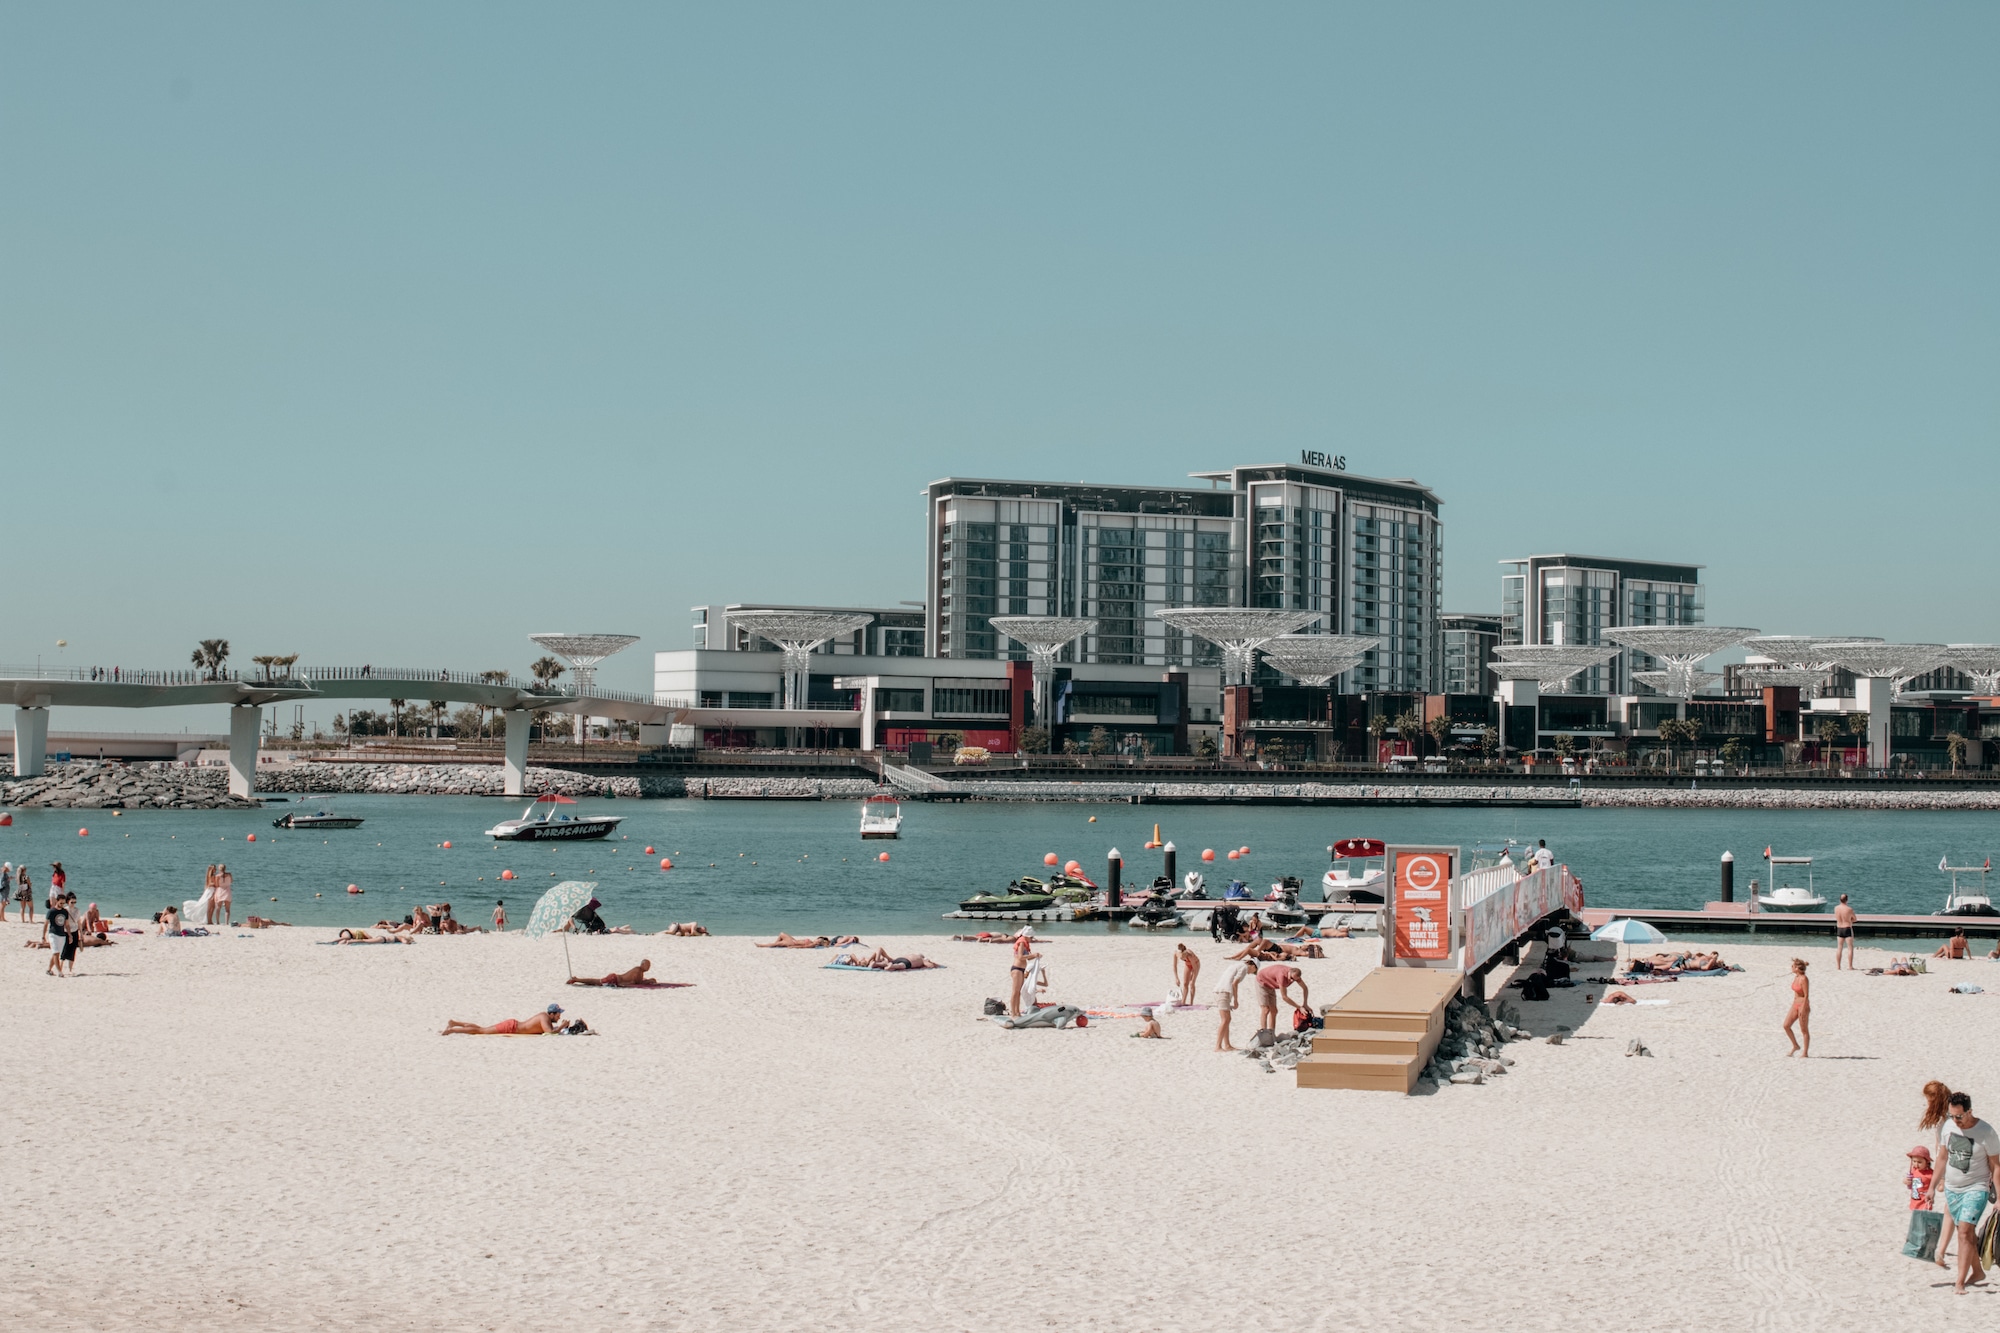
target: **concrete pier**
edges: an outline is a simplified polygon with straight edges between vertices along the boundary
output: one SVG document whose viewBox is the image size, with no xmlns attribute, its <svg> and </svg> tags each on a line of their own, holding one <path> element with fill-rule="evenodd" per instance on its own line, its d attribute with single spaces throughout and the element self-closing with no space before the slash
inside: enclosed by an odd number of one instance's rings
<svg viewBox="0 0 2000 1333">
<path fill-rule="evenodd" d="M 17 707 L 14 725 L 14 775 L 21 778 L 40 776 L 45 772 L 46 750 L 49 714 L 46 707 Z"/>
<path fill-rule="evenodd" d="M 526 709 L 510 709 L 505 711 L 505 753 L 503 765 L 503 793 L 508 796 L 520 796 L 524 794 L 528 749 L 533 715 Z"/>
<path fill-rule="evenodd" d="M 230 708 L 229 780 L 228 789 L 232 796 L 248 797 L 254 794 L 256 787 L 256 770 L 259 748 L 259 730 L 262 714 L 261 707 L 254 705 L 237 705 Z"/>
</svg>

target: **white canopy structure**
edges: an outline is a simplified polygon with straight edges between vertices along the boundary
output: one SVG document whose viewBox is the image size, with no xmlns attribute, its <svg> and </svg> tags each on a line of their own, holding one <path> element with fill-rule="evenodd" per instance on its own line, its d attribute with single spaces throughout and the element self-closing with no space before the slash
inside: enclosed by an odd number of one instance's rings
<svg viewBox="0 0 2000 1333">
<path fill-rule="evenodd" d="M 751 610 L 726 613 L 729 623 L 778 646 L 785 658 L 783 708 L 806 710 L 811 651 L 828 641 L 861 628 L 874 620 L 872 614 L 781 610 Z"/>
<path fill-rule="evenodd" d="M 1323 688 L 1333 679 L 1358 665 L 1368 654 L 1382 646 L 1382 640 L 1370 636 L 1290 634 L 1271 639 L 1261 650 L 1266 660 L 1303 685 Z"/>
<path fill-rule="evenodd" d="M 1584 670 L 1607 663 L 1621 651 L 1616 645 L 1606 646 L 1508 645 L 1495 648 L 1493 669 L 1501 681 L 1534 679 L 1541 689 L 1560 692 L 1570 679 Z"/>
<path fill-rule="evenodd" d="M 1295 632 L 1322 618 L 1324 612 L 1312 611 L 1231 607 L 1207 608 L 1166 608 L 1153 613 L 1162 621 L 1221 647 L 1224 659 L 1222 684 L 1248 684 L 1252 676 L 1257 650 L 1275 638 Z"/>
<path fill-rule="evenodd" d="M 2000 646 L 1992 645 L 1956 644 L 1947 646 L 1947 663 L 1972 678 L 1978 693 L 1990 696 L 2000 693 Z"/>
<path fill-rule="evenodd" d="M 590 695 L 594 689 L 595 669 L 602 661 L 638 641 L 640 636 L 617 634 L 591 634 L 541 633 L 528 635 L 529 639 L 555 655 L 568 661 L 572 668 L 572 690 L 579 695 Z M 583 740 L 588 719 L 581 712 L 575 716 L 575 735 L 579 741 Z"/>
<path fill-rule="evenodd" d="M 1822 684 L 1826 676 L 1826 671 L 1786 667 L 1746 666 L 1739 674 L 1739 680 L 1756 688 L 1771 686 L 1780 687 L 1796 687 L 1809 694 Z"/>
<path fill-rule="evenodd" d="M 1029 652 L 1033 663 L 1035 720 L 1038 727 L 1047 728 L 1053 723 L 1052 701 L 1054 664 L 1062 649 L 1077 638 L 1096 629 L 1099 621 L 1090 618 L 1045 616 L 994 616 L 988 621 L 994 630 L 1024 646 Z"/>
<path fill-rule="evenodd" d="M 1674 697 L 1689 698 L 1704 685 L 1721 677 L 1696 671 L 1700 662 L 1715 653 L 1743 642 L 1759 633 L 1752 628 L 1694 625 L 1619 626 L 1603 631 L 1604 639 L 1657 659 L 1665 665 L 1664 672 L 1634 672 L 1634 678 Z M 1708 680 L 1696 683 L 1696 676 L 1707 676 Z"/>
<path fill-rule="evenodd" d="M 1897 692 L 1909 680 L 1945 664 L 1948 650 L 1941 644 L 1890 644 L 1878 641 L 1827 644 L 1824 650 L 1834 664 L 1856 675 L 1856 706 L 1869 715 L 1868 735 L 1871 766 L 1885 767 L 1890 750 L 1891 705 Z"/>
<path fill-rule="evenodd" d="M 1769 684 L 1797 684 L 1807 697 L 1817 697 L 1826 677 L 1836 666 L 1831 651 L 1838 645 L 1861 644 L 1878 644 L 1884 641 L 1878 637 L 1858 636 L 1759 635 L 1746 640 L 1743 645 L 1754 655 L 1765 658 L 1777 669 L 1811 673 L 1811 679 L 1768 680 Z"/>
</svg>

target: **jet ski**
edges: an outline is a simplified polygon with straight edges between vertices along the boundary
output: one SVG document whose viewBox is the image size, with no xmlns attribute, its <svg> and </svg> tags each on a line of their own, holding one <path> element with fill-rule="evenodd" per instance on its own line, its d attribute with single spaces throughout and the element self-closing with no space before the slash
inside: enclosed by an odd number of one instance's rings
<svg viewBox="0 0 2000 1333">
<path fill-rule="evenodd" d="M 1176 929 L 1186 926 L 1186 920 L 1176 908 L 1171 896 L 1173 887 L 1172 881 L 1163 875 L 1156 880 L 1129 920 L 1129 924 L 1144 929 Z"/>
<path fill-rule="evenodd" d="M 1028 882 L 1011 881 L 1005 892 L 1000 894 L 986 893 L 977 894 L 959 903 L 960 910 L 966 912 L 1008 912 L 1045 910 L 1055 905 L 1055 897 L 1044 890 L 1042 883 L 1028 876 Z"/>
<path fill-rule="evenodd" d="M 1261 909 L 1262 918 L 1267 927 L 1278 930 L 1290 930 L 1314 924 L 1315 917 L 1302 909 L 1299 896 L 1303 884 L 1297 876 L 1285 876 L 1279 884 L 1273 886 L 1272 895 L 1265 901 L 1268 905 Z"/>
</svg>

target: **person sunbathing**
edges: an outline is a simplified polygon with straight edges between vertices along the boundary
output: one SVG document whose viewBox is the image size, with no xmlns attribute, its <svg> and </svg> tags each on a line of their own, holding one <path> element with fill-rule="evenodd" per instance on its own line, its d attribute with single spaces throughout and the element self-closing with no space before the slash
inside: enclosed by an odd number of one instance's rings
<svg viewBox="0 0 2000 1333">
<path fill-rule="evenodd" d="M 1968 954 L 1968 940 L 1961 929 L 1951 937 L 1947 942 L 1930 956 L 1934 958 L 1947 959 L 1964 959 Z"/>
<path fill-rule="evenodd" d="M 1323 948 L 1317 941 L 1308 940 L 1303 942 L 1280 941 L 1270 942 L 1279 952 L 1279 959 L 1286 961 L 1307 958 L 1320 959 L 1326 957 Z"/>
<path fill-rule="evenodd" d="M 878 947 L 871 953 L 849 953 L 836 960 L 848 966 L 891 971 L 935 969 L 940 965 L 917 953 L 891 956 L 886 949 Z"/>
<path fill-rule="evenodd" d="M 691 921 L 686 923 L 672 923 L 665 929 L 657 933 L 662 935 L 692 937 L 703 936 L 709 936 L 711 932 L 696 922 Z"/>
<path fill-rule="evenodd" d="M 343 928 L 332 943 L 341 945 L 390 943 L 405 944 L 413 943 L 408 936 L 394 931 L 389 931 L 379 935 L 372 935 L 366 930 Z"/>
<path fill-rule="evenodd" d="M 954 941 L 1005 944 L 1011 944 L 1016 937 L 1014 933 L 982 931 L 975 935 L 955 935 L 951 937 Z M 1029 944 L 1047 942 L 1033 936 L 1027 936 Z"/>
<path fill-rule="evenodd" d="M 280 922 L 270 918 L 258 916 L 253 914 L 246 919 L 248 927 L 254 929 L 266 929 L 278 926 L 285 926 L 289 927 L 291 923 Z"/>
<path fill-rule="evenodd" d="M 100 914 L 96 903 L 90 903 L 84 913 L 80 925 L 81 932 L 86 935 L 103 934 L 109 929 Z"/>
<path fill-rule="evenodd" d="M 181 922 L 179 912 L 176 907 L 170 906 L 155 919 L 159 923 L 155 934 L 166 935 L 178 935 L 181 929 Z"/>
<path fill-rule="evenodd" d="M 808 938 L 795 937 L 781 931 L 773 942 L 757 942 L 756 947 L 774 948 L 814 949 L 828 947 L 843 947 L 861 943 L 859 938 L 851 935 L 838 937 L 817 936 Z"/>
<path fill-rule="evenodd" d="M 649 959 L 642 959 L 641 963 L 622 972 L 611 972 L 600 978 L 581 978 L 573 975 L 568 978 L 566 984 L 596 987 L 608 987 L 619 988 L 643 985 L 648 979 L 645 975 L 652 965 Z"/>
<path fill-rule="evenodd" d="M 504 1019 L 494 1025 L 481 1025 L 454 1019 L 449 1021 L 439 1035 L 549 1035 L 557 1032 L 561 1024 L 562 1007 L 551 1002 L 544 1011 L 526 1019 Z"/>
</svg>

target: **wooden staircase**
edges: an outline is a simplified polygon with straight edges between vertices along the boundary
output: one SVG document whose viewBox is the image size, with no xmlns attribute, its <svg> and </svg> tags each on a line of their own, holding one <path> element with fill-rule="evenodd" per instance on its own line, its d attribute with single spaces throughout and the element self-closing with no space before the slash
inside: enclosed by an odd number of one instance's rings
<svg viewBox="0 0 2000 1333">
<path fill-rule="evenodd" d="M 1392 1091 L 1408 1095 L 1441 1040 L 1446 1006 L 1461 986 L 1461 972 L 1410 968 L 1378 968 L 1322 1013 L 1324 1028 L 1313 1035 L 1312 1052 L 1296 1065 L 1297 1087 Z"/>
</svg>

